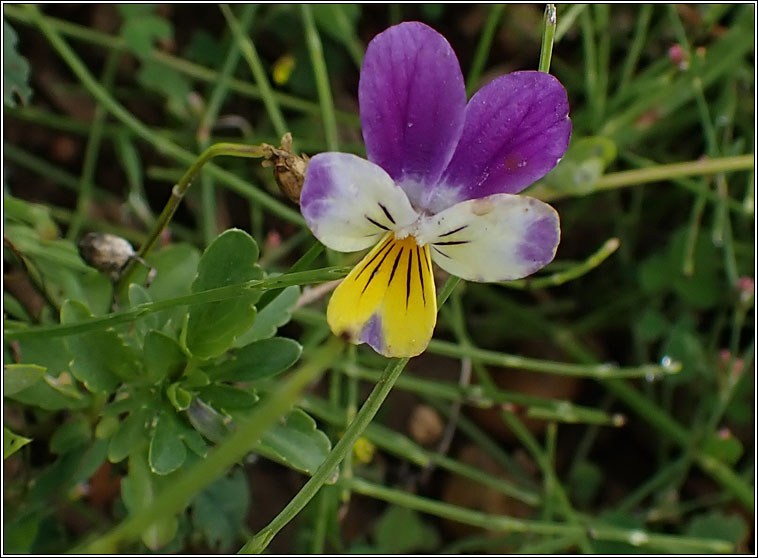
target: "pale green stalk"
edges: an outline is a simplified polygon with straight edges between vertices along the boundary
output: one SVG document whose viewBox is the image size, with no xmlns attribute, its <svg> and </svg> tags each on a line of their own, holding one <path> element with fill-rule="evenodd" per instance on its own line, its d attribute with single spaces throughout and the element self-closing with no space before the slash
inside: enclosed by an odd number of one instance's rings
<svg viewBox="0 0 758 558">
<path fill-rule="evenodd" d="M 542 39 L 538 69 L 540 72 L 549 73 L 555 34 L 556 30 L 556 19 L 557 17 L 555 4 L 547 4 L 544 15 Z"/>
<path fill-rule="evenodd" d="M 620 367 L 610 364 L 585 365 L 548 361 L 471 347 L 460 346 L 455 344 L 439 340 L 432 340 L 427 351 L 432 353 L 456 358 L 467 357 L 492 365 L 508 368 L 516 368 L 554 374 L 578 377 L 589 377 L 597 379 L 651 377 L 678 373 L 681 369 L 681 364 L 674 362 L 664 365 L 647 364 L 635 367 Z"/>
<path fill-rule="evenodd" d="M 502 4 L 492 4 L 482 29 L 473 60 L 466 79 L 466 92 L 469 97 L 473 94 L 478 84 L 488 56 L 496 29 L 503 13 L 505 6 Z"/>
<path fill-rule="evenodd" d="M 619 245 L 619 238 L 610 238 L 594 253 L 584 261 L 565 270 L 548 276 L 531 279 L 523 279 L 499 283 L 503 286 L 511 288 L 524 289 L 537 289 L 561 285 L 582 276 L 597 267 L 618 249 Z"/>
<path fill-rule="evenodd" d="M 315 23 L 310 5 L 304 4 L 300 6 L 303 23 L 305 30 L 305 37 L 310 56 L 318 93 L 328 151 L 339 151 L 337 128 L 334 106 L 322 44 Z"/>
<path fill-rule="evenodd" d="M 643 4 L 639 6 L 639 13 L 632 42 L 624 61 L 616 95 L 620 95 L 626 88 L 634 72 L 636 66 L 646 42 L 647 31 L 649 26 L 653 7 L 651 4 Z"/>
<path fill-rule="evenodd" d="M 252 291 L 284 288 L 290 286 L 316 283 L 339 279 L 347 275 L 351 268 L 347 267 L 338 267 L 299 272 L 217 288 L 161 301 L 140 304 L 129 309 L 74 323 L 3 331 L 6 340 L 68 336 L 102 329 L 129 322 L 160 311 L 179 306 L 213 302 L 235 298 L 248 294 Z"/>
<path fill-rule="evenodd" d="M 239 23 L 227 4 L 220 4 L 219 7 L 231 30 L 237 44 L 249 66 L 259 90 L 268 115 L 277 133 L 281 137 L 287 132 L 288 128 L 260 58 L 253 42 L 245 33 L 245 27 Z"/>
<path fill-rule="evenodd" d="M 375 415 L 409 360 L 408 358 L 390 360 L 381 379 L 375 386 L 352 422 L 327 457 L 299 492 L 275 518 L 244 545 L 240 551 L 242 553 L 262 553 L 270 542 L 282 528 L 290 522 L 315 495 L 332 474 L 334 470 L 350 452 L 356 440 L 360 437 Z M 442 306 L 459 282 L 458 278 L 450 277 L 438 296 L 438 306 Z"/>
<path fill-rule="evenodd" d="M 94 191 L 94 178 L 103 137 L 103 129 L 107 113 L 102 105 L 97 105 L 91 127 L 85 150 L 81 176 L 79 182 L 79 193 L 75 211 L 70 222 L 66 237 L 69 241 L 76 239 L 79 235 L 85 219 L 89 211 Z M 106 59 L 102 80 L 105 88 L 112 87 L 119 57 L 119 53 L 112 51 Z"/>
<path fill-rule="evenodd" d="M 586 526 L 582 525 L 567 496 L 551 464 L 546 452 L 542 449 L 537 441 L 518 417 L 510 411 L 505 411 L 501 416 L 512 431 L 526 448 L 541 470 L 545 486 L 545 499 L 546 503 L 554 498 L 567 522 L 577 528 L 580 534 L 578 542 L 583 553 L 593 554 L 594 550 L 590 541 L 586 534 Z"/>
<path fill-rule="evenodd" d="M 205 110 L 200 120 L 196 134 L 199 150 L 204 151 L 209 147 L 211 132 L 228 90 L 228 83 L 237 65 L 240 54 L 238 41 L 232 41 L 228 51 L 225 56 L 223 65 L 220 71 L 218 79 L 213 86 L 206 105 Z M 200 218 L 203 235 L 204 245 L 209 245 L 219 232 L 216 216 L 216 207 L 215 184 L 213 177 L 206 175 L 200 175 L 201 197 Z M 233 29 L 240 32 L 246 33 L 250 26 L 257 7 L 256 5 L 247 5 L 243 14 L 242 19 Z"/>
<path fill-rule="evenodd" d="M 730 542 L 719 539 L 713 539 L 651 533 L 643 530 L 619 528 L 598 523 L 587 528 L 562 523 L 528 520 L 471 510 L 458 506 L 419 496 L 403 491 L 382 486 L 356 477 L 351 483 L 354 492 L 393 504 L 454 521 L 492 531 L 563 536 L 578 536 L 585 531 L 595 540 L 623 542 L 634 546 L 676 553 L 727 553 L 733 551 L 733 546 Z"/>
</svg>

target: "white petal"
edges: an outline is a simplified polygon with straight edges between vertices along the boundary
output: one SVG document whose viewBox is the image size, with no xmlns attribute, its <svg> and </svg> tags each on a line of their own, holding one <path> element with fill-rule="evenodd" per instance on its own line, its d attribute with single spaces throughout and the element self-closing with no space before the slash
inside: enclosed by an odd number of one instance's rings
<svg viewBox="0 0 758 558">
<path fill-rule="evenodd" d="M 388 231 L 394 231 L 407 226 L 416 221 L 418 217 L 404 192 L 381 167 L 352 154 L 330 152 L 317 155 L 310 160 L 300 200 L 302 214 L 313 233 L 323 244 L 335 250 L 346 252 L 361 250 L 376 244 Z"/>
<path fill-rule="evenodd" d="M 514 280 L 531 274 L 553 260 L 560 238 L 560 226 L 558 213 L 550 206 L 533 198 L 508 194 L 496 194 L 482 198 L 461 202 L 435 215 L 423 218 L 418 225 L 417 242 L 430 245 L 433 259 L 440 267 L 452 274 L 470 281 L 490 282 Z"/>
</svg>

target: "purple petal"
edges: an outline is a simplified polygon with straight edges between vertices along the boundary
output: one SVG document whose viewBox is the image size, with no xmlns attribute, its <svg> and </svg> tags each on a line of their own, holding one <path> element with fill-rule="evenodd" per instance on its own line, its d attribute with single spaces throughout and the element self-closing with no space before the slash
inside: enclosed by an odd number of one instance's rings
<svg viewBox="0 0 758 558">
<path fill-rule="evenodd" d="M 466 109 L 466 121 L 460 141 L 449 165 L 440 180 L 439 191 L 434 194 L 440 201 L 430 203 L 430 208 L 437 211 L 449 206 L 451 198 L 457 197 L 457 201 L 482 197 L 497 193 L 517 193 L 541 178 L 555 166 L 566 151 L 571 131 L 567 94 L 561 83 L 551 75 L 534 71 L 512 73 L 495 79 L 479 91 L 470 101 Z"/>
<path fill-rule="evenodd" d="M 359 86 L 359 98 L 362 129 L 369 159 L 386 170 L 399 185 L 408 182 L 434 185 L 452 157 L 463 127 L 466 100 L 465 87 L 459 64 L 454 52 L 445 38 L 427 25 L 417 22 L 407 22 L 389 28 L 375 37 L 368 46 L 361 70 Z"/>
</svg>

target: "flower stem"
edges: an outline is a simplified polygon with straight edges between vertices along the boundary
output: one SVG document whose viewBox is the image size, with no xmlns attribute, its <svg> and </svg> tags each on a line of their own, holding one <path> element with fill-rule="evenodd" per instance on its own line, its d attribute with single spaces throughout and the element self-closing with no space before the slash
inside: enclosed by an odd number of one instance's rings
<svg viewBox="0 0 758 558">
<path fill-rule="evenodd" d="M 467 96 L 471 96 L 476 88 L 487 60 L 496 29 L 505 8 L 504 4 L 493 4 L 485 21 L 476 50 L 473 61 L 466 80 L 466 88 Z"/>
<path fill-rule="evenodd" d="M 371 422 L 410 358 L 390 359 L 382 376 L 343 435 L 323 462 L 299 492 L 271 522 L 254 536 L 240 549 L 240 553 L 262 553 L 277 533 L 295 517 L 318 492 L 323 485 L 332 475 L 335 469 L 349 453 L 356 441 Z M 438 296 L 438 306 L 442 306 L 461 279 L 454 277 L 450 277 Z"/>
<path fill-rule="evenodd" d="M 265 107 L 269 117 L 278 135 L 283 136 L 288 130 L 287 126 L 263 65 L 254 44 L 240 24 L 227 4 L 220 4 L 219 7 L 227 22 L 237 44 L 248 64 L 258 87 Z"/>
<path fill-rule="evenodd" d="M 79 183 L 79 194 L 76 207 L 66 235 L 68 239 L 75 240 L 80 232 L 85 218 L 89 211 L 89 207 L 93 196 L 95 171 L 97 167 L 97 162 L 101 148 L 105 118 L 107 114 L 102 105 L 98 105 L 95 110 L 94 116 L 87 141 L 81 175 Z M 104 86 L 110 88 L 113 83 L 119 59 L 119 52 L 112 51 L 107 58 L 103 72 L 102 79 Z"/>
<path fill-rule="evenodd" d="M 634 367 L 620 367 L 609 364 L 578 364 L 557 362 L 530 358 L 472 347 L 463 346 L 440 340 L 432 340 L 427 351 L 432 353 L 456 358 L 467 357 L 480 361 L 484 363 L 507 368 L 518 368 L 546 373 L 578 377 L 588 377 L 598 379 L 608 379 L 650 377 L 678 373 L 681 369 L 681 365 L 674 361 L 667 366 L 651 364 Z"/>
<path fill-rule="evenodd" d="M 191 498 L 249 452 L 254 441 L 259 439 L 268 429 L 300 399 L 303 390 L 320 376 L 338 357 L 343 347 L 342 343 L 334 339 L 311 355 L 311 359 L 302 365 L 275 389 L 264 401 L 257 405 L 246 419 L 237 421 L 235 430 L 210 452 L 206 458 L 174 480 L 156 499 L 154 504 L 120 524 L 109 532 L 85 546 L 82 552 L 95 553 L 115 553 L 118 544 L 138 538 L 142 532 L 158 519 L 178 513 L 187 505 Z"/>
<path fill-rule="evenodd" d="M 542 38 L 538 70 L 545 73 L 549 73 L 557 21 L 556 4 L 547 4 L 545 9 Z"/>
<path fill-rule="evenodd" d="M 425 467 L 434 464 L 452 473 L 469 479 L 506 495 L 533 506 L 540 504 L 540 496 L 532 490 L 519 486 L 496 475 L 422 447 L 403 434 L 382 425 L 370 424 L 363 433 L 366 439 L 379 448 L 420 467 Z M 348 424 L 341 410 L 328 404 L 322 399 L 309 395 L 304 400 L 303 408 L 321 420 L 343 427 Z M 344 490 L 349 490 L 349 481 L 353 477 L 352 473 L 348 476 L 340 475 L 340 480 Z"/>
<path fill-rule="evenodd" d="M 426 379 L 407 374 L 398 379 L 396 387 L 416 394 L 446 401 L 460 402 L 473 407 L 486 408 L 507 404 L 522 406 L 526 407 L 525 414 L 529 417 L 536 417 L 575 424 L 582 423 L 609 426 L 621 426 L 624 417 L 616 414 L 609 414 L 596 408 L 577 405 L 570 401 L 553 399 L 516 392 L 497 389 L 485 390 L 478 384 L 463 386 L 457 383 Z M 382 372 L 347 363 L 337 365 L 348 377 L 377 382 Z"/>
<path fill-rule="evenodd" d="M 301 7 L 301 13 L 306 37 L 306 41 L 310 56 L 317 87 L 328 151 L 338 151 L 339 147 L 334 105 L 329 82 L 329 78 L 320 37 L 317 30 L 310 5 L 304 3 Z"/>
<path fill-rule="evenodd" d="M 721 172 L 727 172 L 752 169 L 754 165 L 754 154 L 746 154 L 746 155 L 691 161 L 661 165 L 652 167 L 606 174 L 597 181 L 595 185 L 596 190 L 612 189 L 621 187 L 666 180 L 681 177 L 714 174 Z"/>
<path fill-rule="evenodd" d="M 213 302 L 242 296 L 252 290 L 278 289 L 290 286 L 330 281 L 344 277 L 350 271 L 351 267 L 334 267 L 294 273 L 212 289 L 179 297 L 148 303 L 140 304 L 128 310 L 112 313 L 108 315 L 63 325 L 57 325 L 4 331 L 4 339 L 9 340 L 37 337 L 45 338 L 65 336 L 88 332 L 130 322 L 150 314 L 178 306 Z"/>
<path fill-rule="evenodd" d="M 356 477 L 351 483 L 354 492 L 404 507 L 462 523 L 494 531 L 564 536 L 569 535 L 577 536 L 584 531 L 584 527 L 562 523 L 520 519 L 477 511 L 415 495 L 403 491 L 385 487 Z M 593 525 L 586 530 L 594 540 L 618 541 L 641 547 L 649 547 L 676 553 L 687 552 L 708 552 L 727 553 L 733 550 L 732 544 L 723 540 L 651 533 L 634 529 L 627 529 L 605 525 Z"/>
<path fill-rule="evenodd" d="M 540 446 L 535 438 L 519 418 L 509 411 L 505 411 L 502 415 L 503 419 L 511 430 L 526 448 L 542 471 L 545 490 L 545 506 L 553 497 L 557 502 L 566 520 L 570 524 L 580 529 L 579 545 L 583 553 L 593 554 L 594 550 L 582 525 L 555 473 L 554 468 L 546 453 Z"/>
<path fill-rule="evenodd" d="M 167 226 L 178 207 L 192 181 L 206 163 L 216 156 L 228 155 L 240 157 L 259 158 L 265 154 L 261 146 L 229 143 L 218 143 L 209 147 L 198 157 L 173 188 L 169 199 L 148 236 L 148 240 L 141 246 L 138 252 L 138 257 L 144 259 L 159 239 L 162 233 Z M 123 292 L 128 286 L 136 268 L 137 260 L 133 258 L 126 266 L 116 287 L 117 294 Z"/>
<path fill-rule="evenodd" d="M 618 249 L 619 245 L 619 238 L 610 238 L 594 253 L 588 257 L 585 261 L 563 271 L 544 277 L 533 279 L 525 279 L 517 280 L 501 283 L 502 286 L 521 289 L 538 289 L 546 287 L 558 286 L 575 279 L 587 273 L 597 267 Z"/>
</svg>

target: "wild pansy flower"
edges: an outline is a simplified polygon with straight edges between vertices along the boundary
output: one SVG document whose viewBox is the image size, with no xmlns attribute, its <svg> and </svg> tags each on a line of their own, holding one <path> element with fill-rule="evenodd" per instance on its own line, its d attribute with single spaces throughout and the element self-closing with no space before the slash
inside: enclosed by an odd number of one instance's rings
<svg viewBox="0 0 758 558">
<path fill-rule="evenodd" d="M 559 216 L 551 206 L 532 198 L 515 195 L 550 171 L 565 153 L 571 131 L 566 90 L 554 76 L 534 71 L 516 72 L 494 79 L 466 102 L 464 82 L 457 58 L 445 37 L 420 22 L 405 22 L 383 31 L 369 43 L 361 69 L 359 87 L 360 116 L 369 161 L 351 154 L 331 152 L 319 154 L 310 159 L 300 200 L 302 213 L 313 234 L 327 247 L 348 253 L 374 247 L 335 290 L 328 305 L 327 320 L 333 332 L 355 343 L 366 343 L 387 357 L 416 356 L 427 347 L 435 327 L 437 308 L 431 262 L 454 275 L 470 281 L 492 282 L 518 279 L 530 275 L 553 260 L 560 236 Z"/>
</svg>

